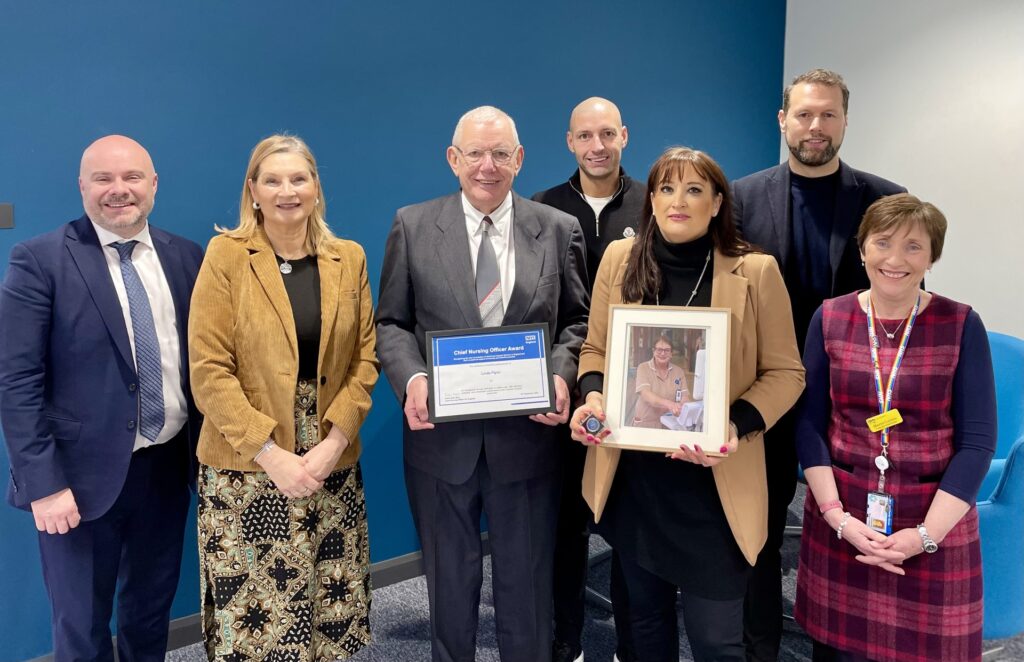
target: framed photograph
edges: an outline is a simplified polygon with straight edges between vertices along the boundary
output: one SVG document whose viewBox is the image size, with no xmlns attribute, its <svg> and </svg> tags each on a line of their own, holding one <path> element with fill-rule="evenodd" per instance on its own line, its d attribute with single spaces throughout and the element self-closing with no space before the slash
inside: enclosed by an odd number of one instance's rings
<svg viewBox="0 0 1024 662">
<path fill-rule="evenodd" d="M 527 415 L 554 411 L 554 386 L 546 323 L 426 332 L 427 351 L 429 420 L 435 423 L 451 421 Z"/>
<path fill-rule="evenodd" d="M 712 308 L 627 305 L 611 305 L 609 315 L 604 391 L 606 425 L 611 433 L 601 444 L 606 447 L 663 452 L 676 451 L 681 444 L 698 445 L 709 455 L 719 455 L 718 450 L 727 439 L 729 419 L 730 309 Z"/>
</svg>

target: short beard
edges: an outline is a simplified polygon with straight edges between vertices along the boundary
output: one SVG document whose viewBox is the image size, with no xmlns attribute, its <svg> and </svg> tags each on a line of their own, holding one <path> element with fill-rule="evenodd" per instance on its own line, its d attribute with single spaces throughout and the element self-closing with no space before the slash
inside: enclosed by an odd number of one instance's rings
<svg viewBox="0 0 1024 662">
<path fill-rule="evenodd" d="M 809 167 L 815 167 L 825 165 L 835 158 L 839 151 L 839 147 L 834 145 L 830 139 L 828 139 L 828 145 L 822 150 L 806 150 L 801 148 L 802 141 L 795 146 L 788 145 L 790 152 L 797 161 L 802 164 Z"/>
</svg>

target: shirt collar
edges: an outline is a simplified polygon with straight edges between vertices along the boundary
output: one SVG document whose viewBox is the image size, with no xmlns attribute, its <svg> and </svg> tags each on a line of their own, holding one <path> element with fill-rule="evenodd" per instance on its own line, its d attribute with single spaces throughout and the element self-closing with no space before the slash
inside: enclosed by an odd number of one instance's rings
<svg viewBox="0 0 1024 662">
<path fill-rule="evenodd" d="M 126 239 L 100 226 L 90 219 L 90 221 L 98 237 L 101 246 L 107 246 L 113 243 L 122 243 L 131 240 L 136 241 L 152 249 L 154 249 L 149 227 L 147 220 L 142 229 L 135 235 Z"/>
<path fill-rule="evenodd" d="M 500 236 L 507 236 L 507 231 L 512 219 L 512 194 L 510 190 L 505 198 L 495 210 L 486 216 L 490 217 L 493 225 L 493 231 Z M 472 236 L 478 233 L 481 222 L 485 215 L 473 206 L 463 192 L 461 196 L 463 209 L 466 219 L 468 233 Z"/>
</svg>

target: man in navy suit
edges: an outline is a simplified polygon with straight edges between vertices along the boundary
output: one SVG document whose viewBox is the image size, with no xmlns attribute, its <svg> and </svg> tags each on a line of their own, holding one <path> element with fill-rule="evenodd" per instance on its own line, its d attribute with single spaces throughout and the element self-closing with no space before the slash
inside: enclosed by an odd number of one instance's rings
<svg viewBox="0 0 1024 662">
<path fill-rule="evenodd" d="M 203 256 L 198 244 L 147 225 L 157 188 L 157 176 L 147 150 L 130 138 L 109 135 L 94 142 L 83 152 L 79 183 L 86 215 L 51 232 L 14 246 L 0 297 L 0 414 L 11 466 L 8 500 L 13 505 L 32 512 L 38 532 L 43 572 L 52 610 L 54 660 L 114 660 L 109 627 L 117 585 L 118 654 L 121 661 L 164 660 L 170 608 L 179 577 L 185 521 L 195 474 L 193 443 L 199 420 L 189 392 L 186 335 L 190 295 Z"/>
<path fill-rule="evenodd" d="M 790 152 L 787 162 L 733 182 L 734 217 L 743 238 L 759 246 L 777 259 L 790 295 L 798 344 L 802 351 L 810 319 L 823 300 L 869 287 L 856 240 L 859 223 L 868 206 L 881 197 L 906 191 L 902 186 L 844 164 L 838 156 L 847 125 L 849 90 L 839 74 L 821 68 L 797 76 L 783 92 L 783 106 L 778 115 L 779 126 Z M 777 660 L 782 630 L 781 551 L 788 507 L 794 495 L 798 465 L 793 437 L 794 415 L 786 415 L 766 435 L 766 458 L 769 498 L 768 540 L 758 558 L 746 595 L 744 631 L 748 660 Z"/>
</svg>

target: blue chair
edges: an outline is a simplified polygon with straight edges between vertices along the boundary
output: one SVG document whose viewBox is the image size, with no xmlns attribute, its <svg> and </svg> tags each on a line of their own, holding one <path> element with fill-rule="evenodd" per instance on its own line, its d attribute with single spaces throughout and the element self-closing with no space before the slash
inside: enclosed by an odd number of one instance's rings
<svg viewBox="0 0 1024 662">
<path fill-rule="evenodd" d="M 990 332 L 988 335 L 990 344 L 996 385 L 998 432 L 997 448 L 992 463 L 979 491 L 979 498 L 987 498 L 992 494 L 1000 480 L 1005 462 L 1014 443 L 1024 435 L 1024 340 L 1000 333 Z"/>
<path fill-rule="evenodd" d="M 992 331 L 989 335 L 996 384 L 998 431 L 997 447 L 992 464 L 979 493 L 985 500 L 977 504 L 980 523 L 984 582 L 984 635 L 985 639 L 1009 637 L 1024 632 L 1024 561 L 1021 554 L 1024 549 L 1024 340 Z"/>
<path fill-rule="evenodd" d="M 990 498 L 977 504 L 979 518 L 983 565 L 984 597 L 983 635 L 985 639 L 1011 637 L 1024 631 L 1024 547 L 1024 436 L 1012 446 L 1005 461 L 998 485 Z"/>
</svg>

